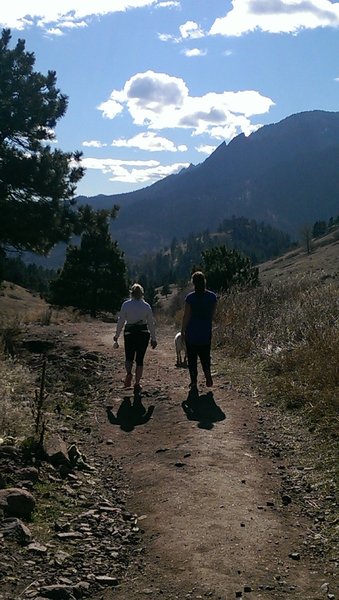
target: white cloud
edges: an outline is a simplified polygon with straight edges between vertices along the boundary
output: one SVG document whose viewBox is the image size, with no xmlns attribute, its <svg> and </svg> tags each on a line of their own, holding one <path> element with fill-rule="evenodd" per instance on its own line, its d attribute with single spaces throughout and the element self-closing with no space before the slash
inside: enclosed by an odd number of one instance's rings
<svg viewBox="0 0 339 600">
<path fill-rule="evenodd" d="M 178 38 L 175 37 L 169 33 L 158 33 L 158 37 L 161 42 L 173 42 L 177 43 L 179 42 Z"/>
<path fill-rule="evenodd" d="M 180 26 L 179 28 L 181 36 L 184 39 L 195 39 L 199 38 L 204 37 L 204 33 L 196 22 L 192 21 L 187 21 L 187 22 Z"/>
<path fill-rule="evenodd" d="M 217 147 L 218 146 L 214 146 L 205 144 L 206 145 L 201 145 L 196 147 L 195 149 L 200 153 L 202 153 L 208 155 L 212 154 L 213 152 Z"/>
<path fill-rule="evenodd" d="M 0 8 L 0 24 L 5 27 L 22 30 L 35 23 L 47 29 L 51 30 L 64 27 L 84 26 L 84 19 L 102 16 L 116 12 L 122 12 L 130 9 L 150 6 L 156 4 L 157 0 L 58 0 L 58 2 L 48 2 L 45 0 L 21 0 L 14 2 L 2 2 Z"/>
<path fill-rule="evenodd" d="M 46 23 L 43 19 L 35 21 L 37 25 L 45 30 L 47 34 L 54 35 L 62 35 L 66 32 L 63 30 L 81 28 L 87 27 L 87 23 L 84 21 L 69 21 L 71 20 L 61 18 L 58 23 L 58 27 L 46 27 Z"/>
<path fill-rule="evenodd" d="M 274 103 L 271 99 L 254 90 L 234 91 L 227 91 L 220 93 L 211 92 L 199 97 L 190 96 L 187 86 L 183 79 L 166 74 L 149 71 L 132 76 L 126 83 L 123 90 L 113 90 L 109 99 L 101 104 L 99 108 L 106 117 L 113 118 L 126 107 L 134 124 L 145 127 L 149 130 L 158 130 L 178 128 L 191 129 L 194 136 L 207 133 L 214 137 L 220 138 L 220 131 L 224 131 L 226 139 L 230 139 L 241 132 L 247 133 L 254 129 L 250 121 L 251 116 L 267 113 Z M 108 110 L 113 102 L 113 111 Z M 120 111 L 115 110 L 118 102 Z"/>
<path fill-rule="evenodd" d="M 176 146 L 172 141 L 164 137 L 157 136 L 154 132 L 143 132 L 129 139 L 122 139 L 114 140 L 111 145 L 115 147 L 136 148 L 152 152 L 158 152 L 162 151 L 175 152 L 179 151 L 183 152 L 187 151 L 187 145 L 182 145 Z"/>
<path fill-rule="evenodd" d="M 248 118 L 244 116 L 239 115 L 235 115 L 234 118 L 224 125 L 218 125 L 211 128 L 210 136 L 216 139 L 221 140 L 230 140 L 234 138 L 240 132 L 244 133 L 247 136 L 256 131 L 263 125 L 259 124 L 252 124 Z"/>
<path fill-rule="evenodd" d="M 334 2 L 330 0 L 232 0 L 233 7 L 225 16 L 216 19 L 210 30 L 210 35 L 239 36 L 250 31 L 259 30 L 271 33 L 295 33 L 303 29 L 314 29 L 320 27 L 339 27 L 339 2 Z"/>
<path fill-rule="evenodd" d="M 202 50 L 197 48 L 192 48 L 194 49 L 188 49 L 184 50 L 184 52 L 185 56 L 190 57 L 204 56 L 208 53 L 207 52 L 206 50 Z"/>
<path fill-rule="evenodd" d="M 55 36 L 63 36 L 64 34 L 64 32 L 59 28 L 49 28 L 45 30 L 48 35 Z"/>
<path fill-rule="evenodd" d="M 161 41 L 168 42 L 179 43 L 185 40 L 193 39 L 197 39 L 205 37 L 205 33 L 195 21 L 187 21 L 179 27 L 180 35 L 175 37 L 173 34 L 162 33 L 158 33 L 158 36 Z"/>
<path fill-rule="evenodd" d="M 103 112 L 103 116 L 108 118 L 110 119 L 114 119 L 117 115 L 123 111 L 123 105 L 115 100 L 114 99 L 112 94 L 111 97 L 106 101 L 100 104 L 97 108 Z"/>
<path fill-rule="evenodd" d="M 160 41 L 167 42 L 179 43 L 181 40 L 180 38 L 176 37 L 171 34 L 157 33 L 159 34 L 157 34 Z"/>
<path fill-rule="evenodd" d="M 158 8 L 181 8 L 181 5 L 179 1 L 177 0 L 166 0 L 160 2 L 155 6 Z"/>
<path fill-rule="evenodd" d="M 158 161 L 150 160 L 146 161 L 134 160 L 136 161 L 128 160 L 86 158 L 82 160 L 83 166 L 88 169 L 98 170 L 105 174 L 109 174 L 109 181 L 117 181 L 125 183 L 132 183 L 141 184 L 153 182 L 172 174 L 178 173 L 181 169 L 189 167 L 189 163 L 176 163 L 168 165 L 161 165 Z"/>
<path fill-rule="evenodd" d="M 108 145 L 97 140 L 92 140 L 90 141 L 84 141 L 82 144 L 82 146 L 87 147 L 101 148 L 107 146 Z"/>
<path fill-rule="evenodd" d="M 83 158 L 82 162 L 86 168 L 93 169 L 99 169 L 104 172 L 108 172 L 113 169 L 122 165 L 128 167 L 154 167 L 159 165 L 159 162 L 154 160 L 149 160 L 145 161 L 141 160 L 126 160 L 106 158 Z"/>
</svg>

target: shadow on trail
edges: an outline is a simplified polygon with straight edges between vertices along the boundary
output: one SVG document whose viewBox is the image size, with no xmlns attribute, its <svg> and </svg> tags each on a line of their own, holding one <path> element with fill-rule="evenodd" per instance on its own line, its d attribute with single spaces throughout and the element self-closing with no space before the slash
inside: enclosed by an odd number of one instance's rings
<svg viewBox="0 0 339 600">
<path fill-rule="evenodd" d="M 116 416 L 113 414 L 111 405 L 106 407 L 107 416 L 110 423 L 114 425 L 119 425 L 122 430 L 128 432 L 132 431 L 136 426 L 146 424 L 150 419 L 154 410 L 153 404 L 146 409 L 142 402 L 140 394 L 135 394 L 132 402 L 129 396 L 124 398 L 117 412 Z"/>
<path fill-rule="evenodd" d="M 193 420 L 198 421 L 198 427 L 204 429 L 211 429 L 214 427 L 214 423 L 224 420 L 226 418 L 225 414 L 215 402 L 212 391 L 207 393 L 199 395 L 198 390 L 190 390 L 190 391 L 186 400 L 182 402 L 182 407 L 186 415 L 188 420 Z"/>
</svg>

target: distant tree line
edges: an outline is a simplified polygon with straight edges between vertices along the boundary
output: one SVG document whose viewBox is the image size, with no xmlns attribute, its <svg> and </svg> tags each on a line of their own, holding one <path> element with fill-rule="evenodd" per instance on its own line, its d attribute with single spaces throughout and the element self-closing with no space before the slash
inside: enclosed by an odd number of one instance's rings
<svg viewBox="0 0 339 600">
<path fill-rule="evenodd" d="M 250 220 L 244 217 L 233 217 L 230 219 L 225 219 L 219 227 L 219 232 L 227 234 L 229 238 L 228 247 L 238 250 L 251 259 L 253 264 L 258 264 L 285 253 L 291 246 L 291 239 L 288 234 L 263 222 L 258 222 L 253 219 Z"/>
<path fill-rule="evenodd" d="M 248 258 L 254 265 L 282 254 L 291 247 L 291 239 L 289 235 L 267 224 L 242 217 L 233 217 L 223 221 L 220 225 L 217 232 L 211 234 L 208 230 L 195 234 L 191 233 L 188 237 L 180 241 L 175 237 L 169 246 L 155 254 L 143 256 L 138 263 L 130 266 L 130 274 L 132 278 L 143 280 L 147 288 L 153 285 L 164 286 L 173 283 L 180 285 L 187 281 L 193 268 L 202 263 L 202 253 L 217 247 L 224 246 L 230 250 L 236 250 Z"/>
<path fill-rule="evenodd" d="M 18 257 L 6 257 L 3 263 L 3 279 L 18 285 L 32 291 L 38 292 L 45 297 L 47 296 L 50 288 L 50 283 L 56 276 L 56 271 L 48 269 L 32 264 L 25 264 L 21 257 L 17 256 Z"/>
<path fill-rule="evenodd" d="M 317 238 L 322 236 L 328 233 L 334 228 L 338 227 L 339 225 L 339 215 L 336 217 L 331 217 L 328 222 L 327 222 L 323 220 L 319 220 L 315 222 L 312 228 L 312 236 L 313 238 Z"/>
</svg>

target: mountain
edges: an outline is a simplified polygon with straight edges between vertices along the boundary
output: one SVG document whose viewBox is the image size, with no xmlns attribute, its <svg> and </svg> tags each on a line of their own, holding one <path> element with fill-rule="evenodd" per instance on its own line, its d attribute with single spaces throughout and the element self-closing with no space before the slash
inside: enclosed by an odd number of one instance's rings
<svg viewBox="0 0 339 600">
<path fill-rule="evenodd" d="M 148 187 L 129 193 L 109 196 L 81 197 L 81 202 L 87 202 L 98 208 L 107 207 L 117 203 L 120 207 L 118 218 L 112 224 L 112 233 L 128 256 L 136 257 L 144 252 L 156 250 L 165 245 L 175 236 L 182 237 L 196 231 L 215 230 L 221 221 L 232 216 L 243 216 L 266 222 L 295 236 L 304 224 L 311 224 L 320 219 L 327 220 L 339 211 L 339 112 L 328 112 L 316 110 L 293 115 L 275 124 L 264 126 L 247 137 L 242 134 L 233 139 L 228 145 L 224 142 L 202 163 L 165 178 Z"/>
<path fill-rule="evenodd" d="M 137 191 L 117 195 L 77 196 L 78 205 L 89 203 L 93 208 L 111 208 L 115 203 L 121 207 L 118 216 L 111 226 L 112 234 L 129 259 L 137 259 L 144 253 L 157 251 L 170 243 L 173 237 L 182 238 L 192 233 L 206 230 L 215 231 L 224 219 L 241 216 L 265 222 L 297 238 L 301 228 L 339 214 L 339 112 L 328 112 L 315 110 L 292 115 L 277 123 L 264 126 L 247 137 L 243 134 L 236 137 L 228 144 L 224 142 L 202 163 L 188 168 Z M 48 259 L 25 253 L 24 262 L 33 262 L 52 269 L 62 264 L 65 256 L 65 245 L 59 244 Z"/>
</svg>

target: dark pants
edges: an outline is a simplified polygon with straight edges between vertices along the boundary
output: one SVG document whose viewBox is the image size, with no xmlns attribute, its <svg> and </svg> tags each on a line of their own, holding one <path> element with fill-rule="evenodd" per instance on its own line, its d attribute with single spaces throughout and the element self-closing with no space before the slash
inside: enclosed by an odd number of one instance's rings
<svg viewBox="0 0 339 600">
<path fill-rule="evenodd" d="M 191 344 L 186 341 L 187 353 L 188 368 L 190 374 L 191 382 L 196 383 L 197 379 L 198 371 L 198 358 L 200 359 L 201 365 L 205 375 L 210 373 L 211 361 L 210 350 L 211 352 L 211 343 L 202 345 Z"/>
<path fill-rule="evenodd" d="M 126 362 L 133 363 L 134 358 L 137 366 L 143 366 L 143 362 L 146 351 L 150 338 L 150 334 L 147 330 L 129 331 L 125 330 L 124 335 L 125 356 Z"/>
</svg>

